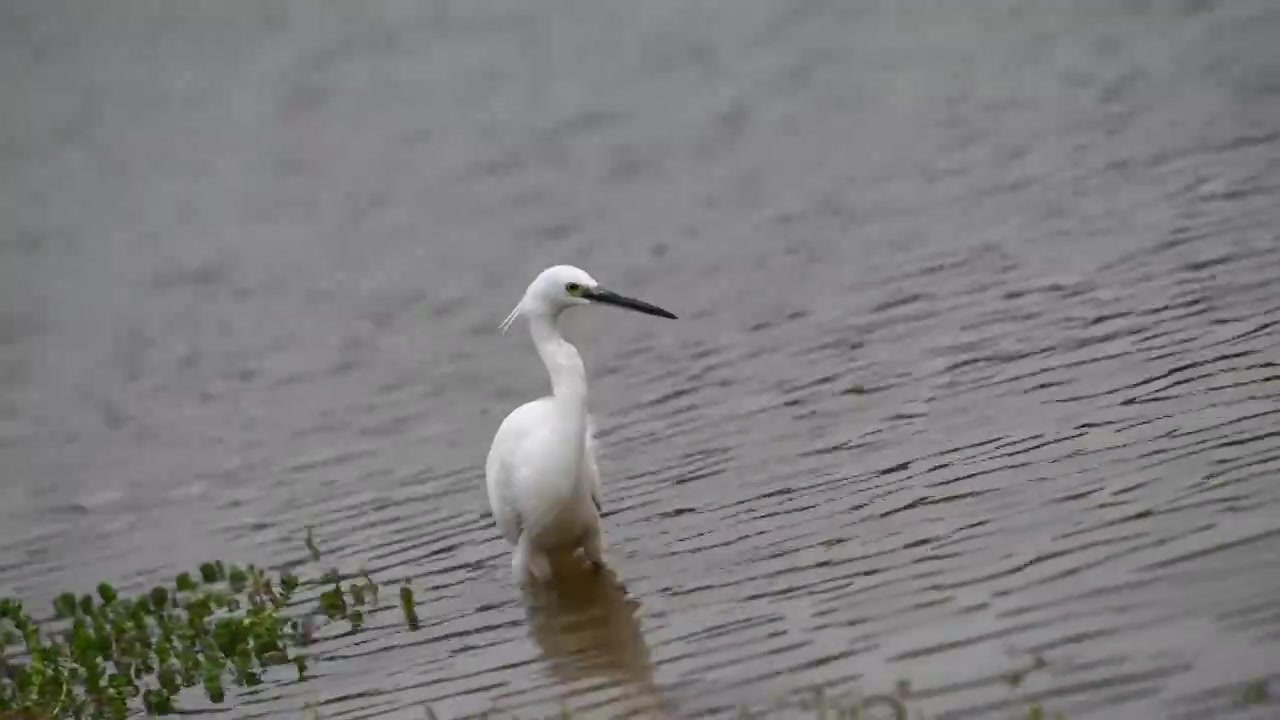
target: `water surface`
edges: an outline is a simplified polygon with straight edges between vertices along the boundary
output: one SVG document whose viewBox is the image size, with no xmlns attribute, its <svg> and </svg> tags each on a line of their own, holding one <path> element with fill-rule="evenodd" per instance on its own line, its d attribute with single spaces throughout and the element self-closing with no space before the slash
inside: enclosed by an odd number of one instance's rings
<svg viewBox="0 0 1280 720">
<path fill-rule="evenodd" d="M 467 2 L 13 2 L 0 10 L 0 592 L 39 602 L 108 577 L 138 588 L 213 557 L 272 565 L 305 559 L 304 528 L 313 524 L 327 564 L 417 585 L 423 629 L 409 633 L 393 605 L 371 615 L 366 632 L 324 641 L 311 683 L 279 680 L 234 696 L 233 718 L 295 717 L 310 702 L 328 719 L 420 717 L 424 701 L 446 718 L 497 707 L 527 716 L 569 706 L 591 718 L 664 710 L 670 717 L 722 716 L 811 684 L 882 691 L 908 676 L 921 709 L 950 718 L 986 717 L 1034 701 L 1074 718 L 1266 716 L 1273 708 L 1235 709 L 1241 683 L 1280 672 L 1280 369 L 1280 201 L 1280 14 L 1274 2 Z M 599 310 L 566 320 L 587 361 L 602 449 L 608 549 L 625 594 L 606 580 L 572 575 L 560 597 L 529 603 L 510 585 L 508 551 L 487 515 L 482 460 L 502 414 L 548 388 L 527 336 L 496 329 L 536 271 L 556 262 L 575 262 L 614 288 L 670 307 L 679 322 Z M 1005 678 L 1037 655 L 1049 664 L 1012 692 Z"/>
</svg>

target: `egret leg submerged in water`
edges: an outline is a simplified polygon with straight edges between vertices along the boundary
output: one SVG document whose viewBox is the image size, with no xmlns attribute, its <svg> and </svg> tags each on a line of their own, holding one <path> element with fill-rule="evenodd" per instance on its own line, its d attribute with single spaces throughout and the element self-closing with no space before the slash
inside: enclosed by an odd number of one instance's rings
<svg viewBox="0 0 1280 720">
<path fill-rule="evenodd" d="M 514 546 L 511 568 L 521 582 L 531 575 L 544 582 L 551 575 L 548 553 L 582 551 L 596 568 L 605 567 L 603 538 L 600 526 L 600 480 L 595 456 L 594 427 L 587 406 L 587 388 L 584 365 L 577 349 L 563 338 L 557 325 L 560 314 L 570 307 L 593 304 L 608 304 L 674 320 L 675 315 L 654 305 L 605 290 L 584 270 L 560 264 L 543 270 L 528 287 L 521 300 L 500 326 L 504 332 L 518 316 L 526 317 L 538 353 L 549 373 L 553 394 L 521 405 L 504 418 L 495 435 L 485 465 L 488 498 L 495 522 L 507 541 Z"/>
</svg>

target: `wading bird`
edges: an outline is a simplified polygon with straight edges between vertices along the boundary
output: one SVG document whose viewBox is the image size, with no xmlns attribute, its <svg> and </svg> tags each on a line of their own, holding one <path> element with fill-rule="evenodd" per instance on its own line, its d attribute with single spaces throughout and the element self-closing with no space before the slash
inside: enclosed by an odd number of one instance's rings
<svg viewBox="0 0 1280 720">
<path fill-rule="evenodd" d="M 587 272 L 573 266 L 559 265 L 544 269 L 530 284 L 519 303 L 499 326 L 504 334 L 516 317 L 526 317 L 536 349 L 550 376 L 552 394 L 521 405 L 506 416 L 495 434 L 485 465 L 488 498 L 495 523 L 513 549 L 512 572 L 522 584 L 531 575 L 544 583 L 551 575 L 548 553 L 582 551 L 596 569 L 605 567 L 604 546 L 600 524 L 600 481 L 596 459 L 593 422 L 588 412 L 585 368 L 578 350 L 563 338 L 557 324 L 560 314 L 568 308 L 596 304 L 611 305 L 671 319 L 677 316 L 659 307 L 603 289 Z"/>
</svg>

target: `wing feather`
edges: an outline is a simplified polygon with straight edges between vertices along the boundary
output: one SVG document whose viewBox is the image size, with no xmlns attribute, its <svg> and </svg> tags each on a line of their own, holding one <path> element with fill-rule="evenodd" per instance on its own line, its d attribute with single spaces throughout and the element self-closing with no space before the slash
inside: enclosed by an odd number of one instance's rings
<svg viewBox="0 0 1280 720">
<path fill-rule="evenodd" d="M 598 513 L 602 512 L 601 493 L 601 485 L 596 455 L 595 424 L 592 416 L 588 413 L 587 424 L 584 442 L 584 455 L 582 469 L 584 481 L 588 483 L 592 494 L 592 498 Z"/>
</svg>

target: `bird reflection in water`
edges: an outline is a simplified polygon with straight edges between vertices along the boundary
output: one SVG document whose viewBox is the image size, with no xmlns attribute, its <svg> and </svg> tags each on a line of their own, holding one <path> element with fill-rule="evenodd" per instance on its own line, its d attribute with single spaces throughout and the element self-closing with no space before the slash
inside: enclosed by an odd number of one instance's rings
<svg viewBox="0 0 1280 720">
<path fill-rule="evenodd" d="M 532 584 L 524 590 L 531 637 L 542 651 L 552 673 L 565 689 L 564 705 L 578 710 L 577 704 L 569 702 L 571 696 L 600 693 L 601 702 L 608 700 L 608 708 L 596 708 L 611 717 L 646 718 L 667 717 L 665 703 L 654 681 L 648 648 L 636 617 L 640 603 L 629 596 L 610 569 L 595 570 L 576 556 L 552 557 L 552 580 L 544 585 Z M 580 710 L 595 717 L 588 706 Z"/>
</svg>

